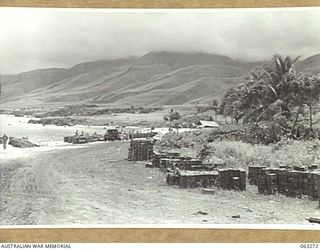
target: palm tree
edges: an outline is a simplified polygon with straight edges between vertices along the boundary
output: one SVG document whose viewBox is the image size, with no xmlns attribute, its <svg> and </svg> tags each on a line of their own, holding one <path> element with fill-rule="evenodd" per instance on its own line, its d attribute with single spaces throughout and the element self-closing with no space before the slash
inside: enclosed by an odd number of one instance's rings
<svg viewBox="0 0 320 250">
<path fill-rule="evenodd" d="M 288 92 L 288 84 L 286 80 L 285 82 L 285 76 L 289 73 L 295 74 L 294 67 L 295 62 L 301 57 L 299 56 L 295 58 L 294 59 L 287 55 L 284 59 L 280 54 L 275 54 L 272 59 L 273 62 L 270 74 L 271 74 L 272 80 L 273 80 L 270 87 L 275 94 L 276 98 L 279 99 L 283 99 L 287 96 Z"/>
</svg>

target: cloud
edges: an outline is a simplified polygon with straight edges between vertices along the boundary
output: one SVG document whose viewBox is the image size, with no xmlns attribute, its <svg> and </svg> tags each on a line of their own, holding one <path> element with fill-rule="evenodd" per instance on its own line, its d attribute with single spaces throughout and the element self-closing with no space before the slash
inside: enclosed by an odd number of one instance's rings
<svg viewBox="0 0 320 250">
<path fill-rule="evenodd" d="M 0 8 L 0 72 L 15 73 L 37 68 L 54 67 L 70 67 L 80 62 L 134 56 L 140 56 L 151 51 L 168 51 L 191 52 L 195 51 L 227 55 L 232 58 L 246 60 L 264 60 L 271 57 L 276 52 L 283 54 L 309 56 L 320 52 L 320 26 L 320 9 L 299 9 L 219 10 L 213 10 L 197 11 L 193 10 L 179 11 L 163 11 L 159 10 L 147 11 L 123 11 L 79 10 L 17 9 L 10 8 Z"/>
</svg>

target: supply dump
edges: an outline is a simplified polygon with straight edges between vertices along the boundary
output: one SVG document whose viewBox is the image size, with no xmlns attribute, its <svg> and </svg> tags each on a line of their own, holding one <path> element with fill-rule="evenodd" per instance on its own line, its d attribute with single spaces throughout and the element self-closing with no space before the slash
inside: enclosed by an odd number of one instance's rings
<svg viewBox="0 0 320 250">
<path fill-rule="evenodd" d="M 201 147 L 196 153 L 185 148 L 168 147 L 166 138 L 185 133 L 198 133 L 202 128 L 180 132 L 169 128 L 163 129 L 152 128 L 100 127 L 74 127 L 66 128 L 42 126 L 40 131 L 35 129 L 33 135 L 37 146 L 33 148 L 23 148 L 14 150 L 11 141 L 24 142 L 28 140 L 33 141 L 31 137 L 18 139 L 8 135 L 9 144 L 6 152 L 17 154 L 17 150 L 30 150 L 24 157 L 9 157 L 0 159 L 1 214 L 0 219 L 2 225 L 87 224 L 137 224 L 142 223 L 163 224 L 201 224 L 238 223 L 242 224 L 259 223 L 280 223 L 317 224 L 320 181 L 320 173 L 317 163 L 304 167 L 281 165 L 276 167 L 244 166 L 230 166 L 224 159 L 210 158 L 210 146 Z M 56 144 L 47 144 L 41 137 L 42 133 L 52 132 L 57 129 Z M 43 150 L 48 147 L 52 150 Z M 30 126 L 41 126 L 36 124 Z"/>
</svg>

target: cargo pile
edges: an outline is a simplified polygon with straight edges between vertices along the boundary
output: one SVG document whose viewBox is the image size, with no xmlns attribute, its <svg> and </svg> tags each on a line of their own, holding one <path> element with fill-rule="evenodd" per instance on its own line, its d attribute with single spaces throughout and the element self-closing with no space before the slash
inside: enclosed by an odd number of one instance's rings
<svg viewBox="0 0 320 250">
<path fill-rule="evenodd" d="M 245 170 L 235 169 L 220 169 L 219 172 L 219 187 L 223 188 L 224 189 L 230 189 L 242 191 L 246 190 L 246 172 Z"/>
<path fill-rule="evenodd" d="M 180 157 L 180 153 L 178 152 L 163 152 L 157 153 L 159 152 L 154 152 L 153 157 L 152 163 L 153 167 L 158 168 L 160 168 L 162 158 L 163 159 L 179 159 Z"/>
<path fill-rule="evenodd" d="M 64 142 L 69 143 L 73 143 L 74 137 L 76 136 L 65 136 L 64 138 Z"/>
<path fill-rule="evenodd" d="M 128 135 L 128 139 L 144 138 L 151 138 L 157 134 L 157 132 L 147 132 L 143 133 L 129 133 Z"/>
<path fill-rule="evenodd" d="M 291 197 L 302 197 L 303 195 L 308 196 L 311 200 L 316 200 L 320 199 L 320 172 L 316 171 L 317 167 L 316 165 L 313 165 L 309 167 L 297 167 L 289 168 L 285 166 L 281 166 L 281 168 L 252 167 L 249 167 L 249 181 L 250 183 L 258 186 L 259 193 L 264 194 L 282 194 Z"/>
<path fill-rule="evenodd" d="M 189 171 L 196 170 L 200 171 L 203 170 L 213 170 L 214 166 L 210 163 L 205 163 L 201 160 L 186 156 L 181 156 L 179 152 L 165 152 L 161 151 L 163 152 L 154 152 L 153 154 L 152 163 L 145 167 L 151 167 L 158 168 L 162 171 L 167 172 L 173 170 L 177 167 L 181 170 L 191 170 Z"/>
<path fill-rule="evenodd" d="M 244 170 L 226 169 L 224 162 L 218 161 L 215 163 L 206 163 L 201 160 L 192 158 L 191 157 L 181 156 L 179 152 L 154 152 L 152 162 L 145 165 L 149 168 L 152 167 L 158 168 L 162 171 L 167 172 L 166 181 L 168 185 L 176 185 L 182 188 L 187 188 L 202 187 L 206 188 L 214 185 L 226 189 L 241 190 L 241 191 L 246 189 L 246 173 Z"/>
<path fill-rule="evenodd" d="M 11 137 L 9 138 L 9 142 L 8 144 L 14 147 L 23 148 L 35 147 L 39 147 L 40 146 L 29 141 L 27 140 L 29 139 L 23 138 L 21 139 L 17 138 Z"/>
<path fill-rule="evenodd" d="M 177 173 L 168 173 L 166 177 L 166 181 L 168 185 L 177 185 L 181 188 L 190 188 L 203 187 L 205 188 L 210 187 L 216 184 L 216 180 L 218 179 L 218 172 L 216 171 L 198 171 L 182 170 Z"/>
<path fill-rule="evenodd" d="M 133 161 L 144 161 L 151 160 L 153 157 L 153 152 L 154 140 L 150 139 L 143 138 L 139 138 L 137 139 L 133 139 L 130 141 L 130 145 L 128 155 L 128 160 Z"/>
<path fill-rule="evenodd" d="M 82 144 L 91 142 L 102 141 L 104 140 L 104 137 L 102 135 L 94 134 L 90 135 L 86 134 L 85 135 L 69 136 L 65 136 L 64 138 L 64 142 L 69 143 L 78 144 Z"/>
<path fill-rule="evenodd" d="M 205 188 L 215 186 L 225 189 L 233 190 L 242 191 L 246 190 L 246 173 L 244 170 L 234 169 L 223 169 L 209 168 L 204 164 L 203 167 L 196 170 L 181 170 L 177 167 L 173 170 L 168 172 L 166 179 L 167 184 L 172 185 L 177 185 L 181 188 L 190 188 L 201 187 Z"/>
</svg>

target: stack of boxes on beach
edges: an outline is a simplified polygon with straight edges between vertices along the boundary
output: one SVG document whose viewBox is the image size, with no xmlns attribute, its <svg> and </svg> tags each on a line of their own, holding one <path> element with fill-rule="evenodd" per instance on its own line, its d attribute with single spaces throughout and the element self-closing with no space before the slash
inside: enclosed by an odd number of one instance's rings
<svg viewBox="0 0 320 250">
<path fill-rule="evenodd" d="M 204 170 L 206 169 L 206 165 L 203 164 L 201 160 L 196 159 L 192 159 L 183 157 L 178 157 L 180 158 L 161 158 L 160 163 L 160 170 L 165 171 L 167 171 L 173 169 L 173 167 L 177 167 L 181 170 Z"/>
<path fill-rule="evenodd" d="M 167 184 L 172 185 L 177 185 L 182 188 L 191 188 L 200 186 L 205 187 L 210 187 L 215 183 L 218 176 L 218 172 L 213 170 L 213 164 L 204 163 L 200 160 L 185 156 L 181 156 L 179 152 L 161 151 L 163 152 L 154 152 L 153 156 L 152 163 L 146 165 L 146 167 L 151 167 L 158 168 L 162 171 L 167 173 L 166 178 Z"/>
<path fill-rule="evenodd" d="M 84 136 L 75 136 L 73 140 L 73 143 L 76 144 L 81 144 L 89 142 L 88 141 L 86 137 Z"/>
<path fill-rule="evenodd" d="M 258 182 L 257 184 L 259 193 L 266 194 L 275 194 L 277 191 L 277 183 L 278 169 L 269 169 L 263 168 L 259 170 Z"/>
<path fill-rule="evenodd" d="M 245 170 L 235 169 L 220 169 L 219 172 L 219 181 L 218 186 L 224 189 L 230 189 L 242 191 L 246 190 L 246 174 Z"/>
<path fill-rule="evenodd" d="M 218 173 L 215 171 L 207 171 L 203 170 L 201 171 L 197 171 L 181 170 L 179 174 L 176 176 L 174 184 L 179 185 L 180 188 L 188 188 L 203 187 L 205 188 L 213 186 L 215 184 L 218 177 Z M 168 184 L 170 184 L 168 181 L 168 176 L 167 175 L 167 180 Z"/>
<path fill-rule="evenodd" d="M 128 160 L 133 161 L 144 161 L 151 160 L 153 157 L 153 149 L 154 141 L 151 139 L 140 138 L 138 139 L 132 139 L 130 142 L 130 146 L 128 154 Z"/>
<path fill-rule="evenodd" d="M 289 168 L 285 166 L 281 166 L 278 168 L 254 167 L 249 167 L 249 181 L 250 183 L 258 186 L 259 193 L 266 194 L 274 194 L 279 193 L 291 197 L 300 197 L 304 195 L 309 197 L 311 199 L 316 200 L 320 198 L 320 173 L 317 169 L 317 165 L 313 165 L 309 167 L 297 167 Z"/>
<path fill-rule="evenodd" d="M 74 137 L 76 136 L 65 136 L 64 138 L 64 142 L 71 143 L 73 143 Z"/>
<path fill-rule="evenodd" d="M 225 189 L 242 190 L 240 191 L 246 190 L 246 173 L 244 170 L 234 169 L 225 169 L 225 164 L 222 162 L 217 162 L 217 164 L 209 163 L 205 163 L 201 160 L 189 157 L 183 156 L 178 152 L 153 152 L 153 141 L 149 139 L 132 139 L 130 145 L 128 159 L 134 161 L 153 160 L 149 163 L 146 163 L 145 167 L 152 168 L 159 168 L 161 171 L 166 172 L 166 181 L 168 185 L 176 185 L 181 188 L 208 187 L 215 185 Z"/>
<path fill-rule="evenodd" d="M 64 138 L 64 142 L 76 144 L 81 144 L 91 142 L 102 141 L 103 139 L 103 137 L 98 135 L 85 135 L 83 136 L 65 136 Z"/>
<path fill-rule="evenodd" d="M 157 168 L 159 168 L 165 170 L 169 167 L 173 166 L 173 164 L 175 161 L 179 161 L 180 157 L 180 153 L 178 152 L 154 152 L 153 155 L 152 163 L 152 167 Z"/>
</svg>

